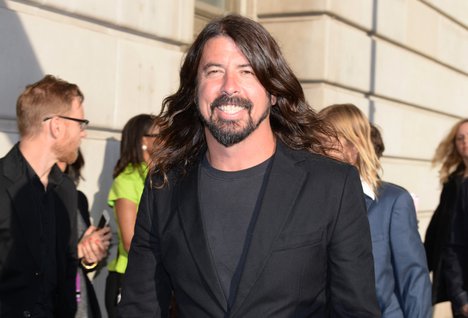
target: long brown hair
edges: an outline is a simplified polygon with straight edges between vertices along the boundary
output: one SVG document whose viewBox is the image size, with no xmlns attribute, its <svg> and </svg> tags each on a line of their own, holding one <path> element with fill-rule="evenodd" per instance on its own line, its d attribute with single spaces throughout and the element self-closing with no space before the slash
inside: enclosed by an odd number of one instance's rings
<svg viewBox="0 0 468 318">
<path fill-rule="evenodd" d="M 182 173 L 197 160 L 199 154 L 205 150 L 206 146 L 203 125 L 199 117 L 196 104 L 197 96 L 197 78 L 198 68 L 203 51 L 207 41 L 217 36 L 227 36 L 233 40 L 249 62 L 259 81 L 268 93 L 277 97 L 277 103 L 271 107 L 270 116 L 270 122 L 274 133 L 280 140 L 293 149 L 304 149 L 324 155 L 327 147 L 321 137 L 333 135 L 333 131 L 317 117 L 316 112 L 310 107 L 306 101 L 301 85 L 284 58 L 277 43 L 264 27 L 252 20 L 238 15 L 229 15 L 211 21 L 202 31 L 188 50 L 179 74 L 180 84 L 178 91 L 164 100 L 158 120 L 160 135 L 161 146 L 153 156 L 154 172 L 163 178 L 163 182 L 167 184 L 167 173 L 174 168 L 181 168 Z"/>
<path fill-rule="evenodd" d="M 320 115 L 326 120 L 331 123 L 336 130 L 338 135 L 342 137 L 356 149 L 358 153 L 357 161 L 355 165 L 359 172 L 361 177 L 372 187 L 376 194 L 380 185 L 380 181 L 378 176 L 381 166 L 371 139 L 371 129 L 369 121 L 359 108 L 352 104 L 336 104 L 327 107 L 320 111 Z"/>
<path fill-rule="evenodd" d="M 456 145 L 456 136 L 459 129 L 461 125 L 468 122 L 468 117 L 459 121 L 455 124 L 447 135 L 440 143 L 437 148 L 434 156 L 432 160 L 433 166 L 441 164 L 441 167 L 439 171 L 439 179 L 442 184 L 448 181 L 449 177 L 452 173 L 464 175 L 463 174 L 466 168 L 463 159 L 457 150 Z"/>
</svg>

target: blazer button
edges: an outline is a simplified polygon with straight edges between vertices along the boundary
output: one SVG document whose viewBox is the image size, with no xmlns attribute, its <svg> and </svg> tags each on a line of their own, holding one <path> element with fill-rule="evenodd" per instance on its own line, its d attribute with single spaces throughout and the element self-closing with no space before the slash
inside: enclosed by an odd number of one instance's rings
<svg viewBox="0 0 468 318">
<path fill-rule="evenodd" d="M 39 278 L 41 274 L 40 272 L 35 272 L 34 275 L 36 278 Z"/>
<path fill-rule="evenodd" d="M 24 312 L 23 310 L 23 317 L 31 317 L 32 316 L 30 312 L 30 311 L 25 310 Z"/>
</svg>

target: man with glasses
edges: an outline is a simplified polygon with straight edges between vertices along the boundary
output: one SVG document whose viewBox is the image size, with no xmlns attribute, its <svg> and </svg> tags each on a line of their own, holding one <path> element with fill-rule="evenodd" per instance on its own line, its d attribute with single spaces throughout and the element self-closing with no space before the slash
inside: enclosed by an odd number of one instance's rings
<svg viewBox="0 0 468 318">
<path fill-rule="evenodd" d="M 75 185 L 69 178 L 64 176 L 56 165 L 57 161 L 72 162 L 76 160 L 81 139 L 86 136 L 85 128 L 89 122 L 84 118 L 83 101 L 84 97 L 77 85 L 66 82 L 48 74 L 36 83 L 27 86 L 17 100 L 17 122 L 20 140 L 0 162 L 0 317 L 74 317 L 76 307 L 75 284 L 77 265 L 77 231 L 76 227 L 77 195 Z"/>
</svg>

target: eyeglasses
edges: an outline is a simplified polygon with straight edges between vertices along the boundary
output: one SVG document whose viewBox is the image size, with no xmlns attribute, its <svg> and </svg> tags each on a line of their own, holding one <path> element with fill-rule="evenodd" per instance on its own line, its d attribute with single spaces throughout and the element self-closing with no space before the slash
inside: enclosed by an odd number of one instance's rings
<svg viewBox="0 0 468 318">
<path fill-rule="evenodd" d="M 59 115 L 51 115 L 53 116 L 49 116 L 43 119 L 43 123 L 44 122 L 53 118 L 54 117 L 58 117 L 67 120 L 78 122 L 81 130 L 85 130 L 89 124 L 89 120 L 70 117 Z"/>
<path fill-rule="evenodd" d="M 157 137 L 160 135 L 156 133 L 152 133 L 154 134 L 144 134 L 145 137 Z"/>
</svg>

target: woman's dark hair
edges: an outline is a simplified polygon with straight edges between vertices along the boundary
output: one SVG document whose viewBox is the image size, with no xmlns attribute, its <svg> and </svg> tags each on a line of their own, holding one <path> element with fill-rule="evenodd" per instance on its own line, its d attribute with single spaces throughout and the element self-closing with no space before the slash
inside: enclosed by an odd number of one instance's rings
<svg viewBox="0 0 468 318">
<path fill-rule="evenodd" d="M 379 159 L 381 158 L 385 149 L 385 146 L 380 131 L 374 124 L 370 123 L 370 127 L 371 129 L 370 134 L 372 143 L 376 154 Z"/>
<path fill-rule="evenodd" d="M 214 20 L 205 27 L 188 50 L 179 75 L 180 85 L 178 91 L 165 99 L 158 120 L 160 131 L 161 148 L 153 156 L 153 172 L 162 177 L 167 184 L 167 174 L 173 167 L 182 168 L 182 172 L 197 160 L 198 156 L 206 147 L 203 125 L 199 117 L 196 103 L 197 97 L 197 80 L 198 68 L 206 43 L 211 39 L 218 36 L 226 36 L 233 40 L 249 62 L 259 81 L 268 93 L 277 97 L 277 103 L 270 108 L 270 124 L 276 136 L 291 148 L 296 149 L 305 149 L 317 153 L 326 154 L 326 146 L 322 137 L 333 135 L 333 131 L 322 121 L 318 118 L 314 110 L 307 104 L 301 85 L 284 58 L 277 43 L 264 27 L 252 20 L 238 15 L 229 15 Z"/>
<path fill-rule="evenodd" d="M 120 146 L 120 157 L 114 168 L 113 174 L 113 178 L 115 178 L 130 164 L 136 168 L 140 166 L 141 163 L 145 161 L 144 159 L 142 147 L 142 138 L 147 134 L 151 134 L 151 131 L 155 123 L 155 117 L 148 114 L 141 114 L 131 118 L 125 125 L 122 131 L 122 134 Z"/>
<path fill-rule="evenodd" d="M 66 169 L 65 167 L 64 173 L 68 175 L 74 182 L 77 186 L 79 182 L 83 178 L 81 174 L 81 170 L 85 164 L 84 159 L 84 158 L 80 149 L 78 149 L 78 155 L 76 160 L 71 164 L 67 164 Z"/>
</svg>

